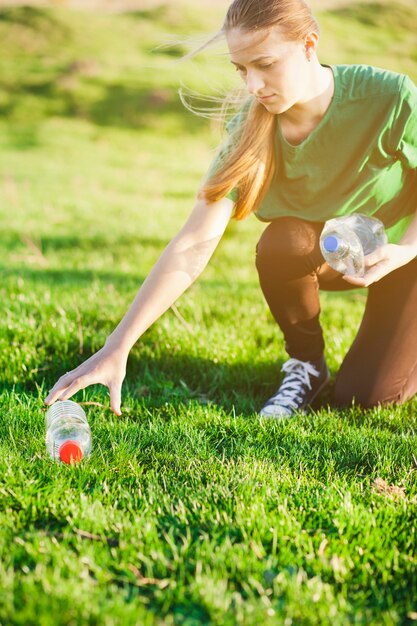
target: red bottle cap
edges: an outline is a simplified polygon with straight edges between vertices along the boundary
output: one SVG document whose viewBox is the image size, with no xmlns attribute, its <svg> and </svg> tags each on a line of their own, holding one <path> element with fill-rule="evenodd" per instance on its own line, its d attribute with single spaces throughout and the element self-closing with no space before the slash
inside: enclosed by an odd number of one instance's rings
<svg viewBox="0 0 417 626">
<path fill-rule="evenodd" d="M 77 442 L 69 440 L 64 443 L 60 446 L 59 452 L 60 458 L 62 462 L 69 464 L 72 462 L 70 461 L 79 462 L 83 457 L 83 453 L 81 448 Z"/>
</svg>

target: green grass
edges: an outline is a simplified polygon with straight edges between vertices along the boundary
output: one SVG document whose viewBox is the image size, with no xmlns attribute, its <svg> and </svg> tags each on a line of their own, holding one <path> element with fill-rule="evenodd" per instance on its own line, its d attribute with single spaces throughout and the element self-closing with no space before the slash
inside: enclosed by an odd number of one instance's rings
<svg viewBox="0 0 417 626">
<path fill-rule="evenodd" d="M 189 3 L 182 13 L 173 6 L 133 14 L 105 15 L 28 8 L 0 9 L 0 225 L 1 229 L 0 338 L 0 624 L 43 625 L 298 625 L 372 625 L 411 624 L 417 620 L 416 463 L 417 400 L 392 409 L 333 411 L 330 388 L 313 414 L 282 424 L 260 422 L 255 412 L 277 384 L 285 354 L 280 336 L 261 296 L 254 265 L 254 248 L 263 226 L 254 219 L 231 225 L 203 277 L 176 303 L 183 320 L 169 310 L 132 349 L 123 391 L 123 416 L 115 417 L 108 408 L 108 392 L 100 386 L 79 393 L 75 400 L 102 404 L 85 406 L 93 433 L 93 453 L 87 462 L 73 468 L 52 463 L 45 451 L 43 398 L 55 379 L 97 350 L 120 318 L 161 251 L 189 213 L 197 187 L 208 166 L 218 137 L 205 121 L 191 116 L 180 104 L 175 92 L 180 80 L 202 91 L 230 75 L 227 60 L 215 53 L 181 66 L 172 65 L 176 51 L 151 51 L 170 34 L 213 32 L 222 20 L 219 9 L 196 11 Z M 365 3 L 322 13 L 322 62 L 367 62 L 417 76 L 414 36 L 417 12 L 410 4 L 369 5 Z M 359 325 L 366 296 L 360 292 L 323 295 L 323 317 L 328 360 L 334 377 Z"/>
</svg>

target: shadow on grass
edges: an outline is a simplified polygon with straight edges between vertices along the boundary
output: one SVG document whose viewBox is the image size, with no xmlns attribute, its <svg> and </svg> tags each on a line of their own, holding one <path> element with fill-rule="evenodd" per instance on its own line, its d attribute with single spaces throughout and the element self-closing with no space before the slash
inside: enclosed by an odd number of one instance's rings
<svg viewBox="0 0 417 626">
<path fill-rule="evenodd" d="M 17 233 L 6 233 L 2 242 L 3 252 L 7 260 L 5 264 L 0 263 L 0 274 L 3 280 L 16 276 L 28 282 L 48 288 L 54 288 L 58 287 L 64 289 L 80 287 L 84 288 L 98 280 L 104 283 L 112 283 L 123 284 L 123 289 L 135 287 L 139 288 L 146 276 L 135 272 L 131 273 L 90 269 L 55 269 L 51 267 L 27 266 L 22 266 L 22 262 L 31 252 Z M 92 251 L 96 254 L 102 252 L 107 253 L 111 252 L 113 258 L 122 259 L 126 258 L 126 251 L 135 248 L 139 251 L 151 248 L 156 250 L 155 255 L 158 256 L 158 251 L 162 252 L 169 240 L 155 237 L 146 237 L 142 235 L 128 234 L 113 240 L 107 235 L 85 233 L 81 236 L 68 234 L 55 237 L 47 236 L 42 236 L 40 240 L 33 241 L 42 255 L 57 252 L 66 254 L 71 260 L 71 252 L 76 251 L 78 256 L 86 251 L 85 266 L 89 263 L 88 253 Z"/>
<path fill-rule="evenodd" d="M 93 251 L 95 256 L 101 252 L 107 254 L 111 253 L 114 262 L 125 260 L 133 254 L 137 254 L 139 271 L 104 271 L 100 269 L 87 269 L 73 268 L 56 269 L 46 266 L 32 265 L 27 265 L 25 259 L 34 254 L 20 233 L 5 231 L 2 235 L 1 251 L 6 261 L 0 264 L 0 275 L 3 280 L 17 276 L 24 280 L 48 288 L 62 287 L 63 289 L 89 286 L 94 281 L 123 285 L 123 289 L 139 288 L 147 276 L 140 272 L 140 258 L 144 252 L 156 261 L 169 242 L 169 238 L 146 236 L 129 232 L 121 237 L 118 233 L 113 239 L 110 233 L 105 234 L 84 232 L 80 235 L 74 234 L 62 234 L 55 236 L 43 235 L 38 239 L 28 237 L 39 251 L 41 257 L 55 252 L 64 253 L 71 261 L 71 253 L 76 251 L 79 259 L 85 252 L 84 265 L 88 267 L 90 261 L 89 253 Z M 235 237 L 236 225 L 232 223 L 224 235 L 219 250 L 226 240 Z M 209 287 L 229 286 L 224 281 L 203 281 Z M 214 259 L 219 251 L 215 251 Z"/>
<path fill-rule="evenodd" d="M 408 422 L 407 417 L 416 405 L 414 401 L 393 419 L 390 410 L 363 411 L 357 407 L 339 412 L 332 408 L 333 384 L 314 403 L 314 409 L 324 408 L 323 412 L 284 421 L 260 420 L 256 412 L 279 384 L 282 361 L 258 363 L 246 362 L 216 362 L 212 359 L 187 354 L 186 349 L 169 350 L 158 335 L 151 332 L 129 356 L 127 375 L 123 387 L 122 417 L 116 417 L 110 412 L 108 392 L 104 386 L 97 385 L 72 397 L 76 402 L 98 402 L 101 408 L 88 407 L 97 413 L 93 427 L 110 463 L 117 464 L 127 457 L 138 458 L 143 469 L 140 480 L 145 480 L 146 471 L 166 472 L 175 469 L 175 478 L 186 480 L 190 461 L 205 464 L 208 458 L 216 460 L 220 467 L 246 460 L 284 464 L 296 472 L 312 471 L 317 478 L 326 482 L 330 475 L 371 476 L 386 457 L 395 456 L 398 445 L 400 458 L 409 458 L 406 435 L 416 435 L 415 419 Z M 0 400 L 23 395 L 31 403 L 40 404 L 50 388 L 63 373 L 74 368 L 91 354 L 91 347 L 87 347 L 85 355 L 74 358 L 78 347 L 75 343 L 67 347 L 65 356 L 58 346 L 47 346 L 49 369 L 29 381 L 22 372 L 21 381 L 11 383 L 5 376 L 0 384 Z M 18 420 L 13 426 L 18 441 L 26 433 L 30 436 L 30 425 L 20 424 Z M 214 480 L 202 467 L 201 482 Z M 188 425 L 190 413 L 194 417 Z"/>
<path fill-rule="evenodd" d="M 25 281 L 32 282 L 49 289 L 58 287 L 62 290 L 66 290 L 76 288 L 85 288 L 92 285 L 93 282 L 113 283 L 114 284 L 123 283 L 123 289 L 129 289 L 135 287 L 139 288 L 146 277 L 136 274 L 128 274 L 125 272 L 104 272 L 100 270 L 69 270 L 65 269 L 61 270 L 47 269 L 40 270 L 28 268 L 23 269 L 19 266 L 15 268 L 9 264 L 3 269 L 0 264 L 0 273 L 3 280 L 13 276 L 17 276 Z"/>
<path fill-rule="evenodd" d="M 194 402 L 204 405 L 214 405 L 226 413 L 235 413 L 245 417 L 251 417 L 269 392 L 274 390 L 280 375 L 281 363 L 271 364 L 264 364 L 216 362 L 207 358 L 192 356 L 179 350 L 173 353 L 159 343 L 161 338 L 150 335 L 141 341 L 141 347 L 132 351 L 129 357 L 127 374 L 123 394 L 125 401 L 143 402 L 143 407 L 163 415 L 165 407 L 179 407 Z M 14 389 L 20 393 L 35 393 L 38 387 L 49 389 L 64 372 L 75 368 L 93 353 L 84 345 L 84 355 L 78 355 L 78 345 L 68 346 L 68 357 L 53 353 L 57 346 L 43 346 L 48 354 L 48 363 L 39 363 L 40 373 L 31 380 L 23 370 L 19 381 L 8 380 L 5 375 L 0 385 L 0 393 Z M 98 396 L 107 395 L 104 387 L 96 386 Z"/>
<path fill-rule="evenodd" d="M 97 78 L 79 78 L 64 70 L 61 74 L 42 81 L 30 82 L 29 76 L 27 81 L 13 86 L 0 81 L 0 86 L 8 95 L 7 99 L 0 107 L 0 114 L 4 120 L 9 119 L 14 122 L 9 134 L 12 141 L 14 137 L 17 147 L 25 147 L 25 136 L 30 147 L 35 143 L 37 126 L 50 116 L 55 116 L 85 120 L 99 127 L 108 127 L 138 130 L 148 129 L 163 130 L 167 136 L 177 136 L 183 133 L 197 134 L 208 125 L 206 121 L 192 114 L 184 108 L 175 89 L 165 87 L 153 88 L 141 83 L 139 77 L 136 86 L 101 81 Z M 14 121 L 18 111 L 20 116 L 26 98 L 28 102 L 28 116 L 24 123 Z M 72 88 L 63 86 L 64 82 L 70 79 L 74 81 L 82 80 L 83 84 L 78 92 L 76 87 Z M 29 110 L 34 97 L 39 103 L 38 110 L 32 123 Z"/>
<path fill-rule="evenodd" d="M 226 416 L 256 419 L 258 410 L 277 388 L 283 377 L 281 370 L 284 361 L 254 363 L 245 361 L 235 363 L 191 355 L 184 348 L 168 349 L 152 328 L 130 354 L 122 394 L 125 408 L 134 404 L 143 415 L 152 414 L 155 418 L 170 419 L 187 406 L 199 406 L 217 410 Z M 89 358 L 94 352 L 86 345 L 83 356 L 78 354 L 78 344 L 67 345 L 66 356 L 56 352 L 56 346 L 46 347 L 48 355 L 48 367 L 30 381 L 23 370 L 21 380 L 12 382 L 4 376 L 0 386 L 0 394 L 12 390 L 27 394 L 38 394 L 39 388 L 50 389 L 64 372 L 72 370 Z M 331 411 L 333 416 L 340 415 L 344 420 L 349 417 L 352 423 L 361 424 L 364 415 L 370 415 L 381 409 L 364 410 L 359 407 L 339 410 L 334 407 L 334 385 L 337 371 L 333 371 L 330 383 L 319 395 L 312 405 L 313 415 L 320 410 Z M 97 400 L 110 412 L 108 390 L 102 385 L 87 387 L 88 400 Z M 384 426 L 394 431 L 398 428 L 389 419 Z M 80 402 L 83 391 L 73 399 Z M 127 416 L 132 409 L 127 409 Z"/>
<path fill-rule="evenodd" d="M 36 237 L 34 242 L 43 254 L 50 253 L 48 252 L 79 250 L 90 252 L 117 250 L 120 248 L 127 257 L 127 251 L 132 247 L 151 247 L 156 249 L 162 251 L 169 241 L 169 238 L 157 237 L 149 237 L 140 233 L 134 233 L 128 232 L 125 234 L 112 237 L 111 232 L 104 233 L 100 233 L 84 231 L 80 234 L 62 233 L 56 236 L 46 235 L 43 234 L 37 241 Z M 2 236 L 1 247 L 6 253 L 15 252 L 23 248 L 27 248 L 27 243 L 25 242 L 21 232 L 2 231 Z"/>
</svg>

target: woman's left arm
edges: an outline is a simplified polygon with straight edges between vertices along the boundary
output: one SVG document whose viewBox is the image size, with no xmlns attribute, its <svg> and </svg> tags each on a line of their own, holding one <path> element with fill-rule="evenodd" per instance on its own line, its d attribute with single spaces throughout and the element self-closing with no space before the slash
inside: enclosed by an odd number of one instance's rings
<svg viewBox="0 0 417 626">
<path fill-rule="evenodd" d="M 366 287 L 378 281 L 391 272 L 408 263 L 417 257 L 417 210 L 413 219 L 399 244 L 387 244 L 380 247 L 372 253 L 365 257 L 365 274 L 363 277 L 348 276 L 343 276 L 344 280 L 358 287 Z"/>
</svg>

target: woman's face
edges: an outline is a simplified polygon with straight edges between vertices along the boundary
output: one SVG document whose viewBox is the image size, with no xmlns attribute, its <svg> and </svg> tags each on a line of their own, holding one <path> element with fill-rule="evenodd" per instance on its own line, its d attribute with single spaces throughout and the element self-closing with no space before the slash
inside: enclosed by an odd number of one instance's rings
<svg viewBox="0 0 417 626">
<path fill-rule="evenodd" d="M 310 66 L 307 59 L 304 43 L 300 42 L 289 41 L 277 27 L 270 31 L 252 32 L 244 31 L 238 28 L 234 28 L 227 32 L 226 36 L 232 62 L 246 84 L 248 91 L 256 97 L 270 113 L 279 114 L 283 113 L 299 102 L 306 100 Z"/>
</svg>

